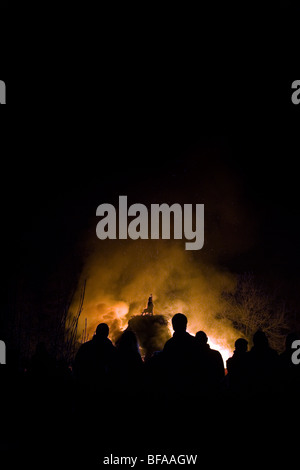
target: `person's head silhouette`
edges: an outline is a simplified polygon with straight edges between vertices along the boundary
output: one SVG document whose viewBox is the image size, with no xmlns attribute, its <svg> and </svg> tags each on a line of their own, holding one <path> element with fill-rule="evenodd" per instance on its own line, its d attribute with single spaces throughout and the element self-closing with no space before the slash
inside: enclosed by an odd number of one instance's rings
<svg viewBox="0 0 300 470">
<path fill-rule="evenodd" d="M 134 332 L 130 330 L 125 330 L 122 334 L 119 340 L 118 345 L 118 346 L 120 350 L 129 352 L 132 351 L 136 352 L 139 351 L 137 338 Z"/>
<path fill-rule="evenodd" d="M 267 348 L 268 346 L 268 340 L 266 335 L 263 331 L 259 330 L 253 335 L 253 345 L 258 348 L 260 349 L 263 348 Z"/>
<path fill-rule="evenodd" d="M 187 325 L 187 318 L 184 314 L 180 313 L 178 313 L 174 315 L 172 319 L 172 325 L 175 333 L 183 333 L 186 331 Z"/>
<path fill-rule="evenodd" d="M 247 351 L 248 345 L 248 341 L 246 339 L 242 338 L 238 338 L 235 342 L 235 351 L 238 353 L 243 353 Z"/>
<path fill-rule="evenodd" d="M 109 328 L 107 324 L 105 323 L 101 323 L 97 326 L 96 331 L 96 335 L 95 335 L 97 339 L 104 339 L 108 337 L 109 333 Z"/>
<path fill-rule="evenodd" d="M 208 338 L 205 332 L 203 331 L 198 331 L 195 336 L 197 343 L 202 345 L 206 345 L 208 341 Z"/>
</svg>

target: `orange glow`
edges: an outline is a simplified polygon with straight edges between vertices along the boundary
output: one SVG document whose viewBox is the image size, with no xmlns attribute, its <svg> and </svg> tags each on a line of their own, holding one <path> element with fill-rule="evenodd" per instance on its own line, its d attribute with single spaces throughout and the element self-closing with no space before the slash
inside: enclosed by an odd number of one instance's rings
<svg viewBox="0 0 300 470">
<path fill-rule="evenodd" d="M 235 340 L 240 336 L 225 319 L 220 320 L 218 315 L 224 307 L 221 292 L 235 289 L 236 281 L 235 276 L 218 268 L 208 261 L 195 261 L 189 252 L 185 251 L 181 244 L 168 240 L 143 240 L 115 242 L 105 244 L 106 250 L 101 243 L 95 246 L 86 262 L 78 288 L 80 293 L 80 286 L 86 279 L 86 287 L 83 310 L 79 319 L 78 333 L 79 341 L 87 318 L 88 340 L 92 337 L 99 323 L 104 322 L 110 326 L 110 337 L 113 342 L 127 326 L 128 322 L 133 315 L 140 315 L 146 307 L 149 295 L 153 293 L 154 313 L 164 315 L 169 321 L 175 313 L 182 312 L 188 317 L 188 331 L 194 335 L 200 330 L 206 331 L 211 348 L 219 350 L 223 358 L 225 367 L 227 358 L 232 356 Z M 71 313 L 76 311 L 79 297 L 74 297 Z"/>
<path fill-rule="evenodd" d="M 219 351 L 223 359 L 224 364 L 224 368 L 226 368 L 226 362 L 228 358 L 232 356 L 233 352 L 227 345 L 226 347 L 226 339 L 222 344 L 222 341 L 209 336 L 208 339 L 208 345 L 209 343 L 211 349 L 214 349 Z M 189 330 L 188 332 L 194 336 L 198 330 L 198 329 L 195 331 L 191 331 L 191 329 L 187 329 Z M 172 336 L 174 332 L 171 325 L 171 321 L 169 327 Z"/>
</svg>

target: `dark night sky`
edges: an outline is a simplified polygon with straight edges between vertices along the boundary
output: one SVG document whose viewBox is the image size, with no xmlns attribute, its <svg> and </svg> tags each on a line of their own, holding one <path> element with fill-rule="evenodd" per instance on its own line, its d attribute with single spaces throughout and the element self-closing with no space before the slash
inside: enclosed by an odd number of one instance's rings
<svg viewBox="0 0 300 470">
<path fill-rule="evenodd" d="M 127 194 L 131 202 L 186 202 L 201 203 L 191 188 L 201 188 L 214 173 L 226 172 L 239 185 L 243 198 L 242 204 L 250 207 L 258 226 L 259 236 L 252 248 L 240 256 L 225 257 L 222 261 L 234 270 L 240 271 L 252 269 L 260 271 L 272 267 L 289 275 L 298 276 L 299 247 L 298 198 L 298 172 L 296 166 L 298 151 L 298 140 L 292 128 L 279 133 L 277 128 L 264 133 L 254 125 L 251 131 L 237 127 L 231 132 L 212 135 L 204 134 L 200 125 L 190 129 L 187 122 L 178 121 L 174 124 L 168 118 L 159 129 L 153 115 L 151 121 L 140 126 L 135 120 L 128 123 L 124 120 L 117 124 L 110 123 L 110 134 L 93 121 L 90 127 L 65 129 L 63 124 L 59 131 L 56 124 L 50 131 L 33 127 L 21 137 L 21 142 L 11 142 L 13 153 L 18 153 L 21 158 L 9 160 L 5 179 L 11 182 L 3 195 L 4 209 L 7 219 L 6 230 L 9 258 L 11 250 L 17 254 L 16 264 L 23 259 L 27 270 L 32 262 L 46 260 L 50 262 L 63 256 L 77 240 L 78 234 L 90 228 L 90 221 L 94 216 L 97 205 L 103 202 L 117 203 L 117 195 Z M 218 194 L 221 188 L 215 187 L 212 192 Z"/>
<path fill-rule="evenodd" d="M 293 1 L 277 0 L 272 6 L 245 2 L 238 4 L 206 2 L 194 4 L 165 4 L 101 2 L 97 9 L 75 4 L 66 8 L 42 2 L 38 7 L 34 3 L 12 4 L 0 11 L 0 80 L 6 81 L 8 106 L 0 108 L 1 283 L 0 338 L 6 342 L 8 350 L 26 357 L 39 340 L 57 338 L 58 325 L 80 273 L 88 247 L 84 244 L 96 228 L 96 207 L 103 202 L 117 203 L 118 195 L 128 195 L 129 203 L 175 202 L 204 203 L 206 231 L 203 260 L 214 271 L 240 273 L 252 270 L 258 282 L 265 280 L 276 301 L 287 300 L 287 315 L 298 326 L 300 249 L 299 197 L 300 107 L 291 103 L 291 83 L 299 78 L 299 38 L 292 37 L 299 32 L 299 13 Z M 51 379 L 50 395 L 39 394 L 46 386 L 31 388 L 25 379 L 24 394 L 20 380 L 7 389 L 11 398 L 7 423 L 4 414 L 4 447 L 8 444 L 10 465 L 13 453 L 40 462 L 46 454 L 62 461 L 60 450 L 66 449 L 68 466 L 71 456 L 89 458 L 86 452 L 73 452 L 75 441 L 90 453 L 97 448 L 97 465 L 103 441 L 94 431 L 96 421 L 107 428 L 99 398 L 88 422 L 76 392 L 72 400 L 72 381 Z M 198 447 L 198 436 L 194 436 L 194 422 L 205 423 L 208 454 L 220 447 L 220 455 L 240 447 L 257 463 L 257 450 L 268 434 L 273 448 L 284 449 L 281 430 L 292 429 L 288 436 L 297 435 L 293 426 L 296 396 L 288 388 L 288 406 L 278 407 L 278 396 L 266 406 L 269 396 L 264 393 L 258 407 L 245 408 L 242 420 L 233 418 L 234 398 L 217 393 L 207 408 L 207 418 L 200 400 L 193 412 L 193 401 L 188 413 L 180 413 L 180 401 L 174 400 L 175 420 L 170 419 L 164 399 L 151 418 L 155 426 L 140 441 L 151 449 L 152 435 L 157 436 L 157 423 L 162 423 L 162 441 L 167 437 L 173 423 L 178 427 L 178 416 L 184 415 L 182 428 L 193 438 L 186 448 Z M 123 446 L 123 429 L 131 421 L 143 425 L 143 413 L 132 414 L 131 401 L 122 414 L 118 405 L 113 427 L 103 448 L 120 450 L 139 449 L 134 438 L 128 447 Z M 236 440 L 236 429 L 246 430 L 245 421 L 248 417 L 254 424 L 248 437 Z M 220 430 L 232 422 L 229 441 Z M 83 417 L 81 435 L 78 421 L 77 410 Z M 116 395 L 112 393 L 113 399 L 106 408 L 112 411 Z M 273 450 L 266 444 L 268 463 Z M 185 415 L 192 417 L 190 433 Z M 285 461 L 292 456 L 290 441 Z M 199 262 L 203 259 L 195 252 L 191 255 Z M 199 452 L 199 459 L 206 455 L 204 447 Z M 287 418 L 280 427 L 278 416 Z M 181 435 L 178 448 L 185 448 Z M 47 413 L 40 413 L 47 402 Z M 226 413 L 217 416 L 221 407 Z M 28 432 L 33 423 L 34 433 Z"/>
<path fill-rule="evenodd" d="M 291 83 L 296 78 L 291 68 L 285 69 L 288 59 L 286 50 L 278 48 L 271 53 L 267 48 L 256 45 L 255 52 L 233 60 L 233 64 L 227 61 L 227 55 L 213 68 L 198 54 L 182 63 L 177 54 L 163 48 L 157 55 L 154 42 L 137 51 L 137 42 L 132 38 L 136 47 L 127 50 L 125 43 L 119 44 L 112 55 L 106 45 L 96 61 L 91 49 L 78 56 L 76 44 L 55 56 L 46 54 L 50 51 L 46 45 L 38 63 L 30 39 L 17 46 L 18 66 L 8 61 L 11 73 L 3 76 L 7 82 L 7 95 L 12 105 L 22 101 L 25 89 L 30 99 L 30 110 L 25 106 L 16 113 L 10 109 L 1 127 L 2 141 L 1 155 L 2 175 L 2 234 L 3 264 L 6 272 L 14 273 L 16 265 L 23 272 L 46 272 L 64 261 L 66 252 L 71 252 L 79 236 L 89 228 L 99 203 L 114 201 L 119 194 L 127 194 L 132 202 L 150 203 L 169 193 L 171 202 L 203 202 L 198 200 L 186 201 L 187 194 L 190 199 L 199 174 L 199 186 L 205 185 L 214 172 L 227 174 L 239 185 L 243 203 L 257 223 L 258 236 L 253 245 L 243 253 L 223 255 L 219 262 L 238 272 L 246 270 L 274 270 L 285 276 L 298 278 L 299 253 L 298 190 L 299 177 L 296 165 L 299 154 L 299 110 L 291 102 Z M 22 75 L 21 81 L 17 72 L 26 63 L 26 70 L 32 69 L 35 73 Z M 226 190 L 215 187 L 216 194 Z M 47 95 L 47 107 L 43 101 Z M 217 58 L 212 51 L 211 58 Z"/>
</svg>

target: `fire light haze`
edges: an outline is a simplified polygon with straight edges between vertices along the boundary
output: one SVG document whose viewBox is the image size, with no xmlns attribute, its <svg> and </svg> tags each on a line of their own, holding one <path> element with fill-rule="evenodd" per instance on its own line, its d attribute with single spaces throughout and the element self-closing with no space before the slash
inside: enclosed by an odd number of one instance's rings
<svg viewBox="0 0 300 470">
<path fill-rule="evenodd" d="M 86 279 L 86 290 L 82 313 L 80 319 L 78 331 L 80 335 L 84 328 L 85 319 L 87 319 L 87 332 L 90 339 L 94 333 L 97 325 L 101 322 L 106 322 L 110 328 L 110 338 L 114 341 L 127 324 L 132 315 L 141 314 L 146 305 L 149 294 L 152 293 L 155 307 L 154 313 L 164 315 L 170 319 L 176 312 L 183 312 L 188 317 L 188 331 L 193 334 L 200 330 L 204 330 L 208 336 L 211 347 L 219 349 L 225 361 L 232 353 L 233 345 L 239 334 L 227 323 L 216 319 L 216 314 L 222 310 L 222 302 L 220 295 L 222 291 L 233 289 L 236 281 L 233 275 L 212 265 L 196 262 L 179 241 L 163 240 L 143 240 L 129 241 L 107 241 L 95 245 L 87 260 L 85 268 L 82 274 L 82 282 Z M 75 310 L 76 297 L 72 308 Z"/>
<path fill-rule="evenodd" d="M 248 250 L 256 240 L 256 227 L 251 209 L 244 197 L 242 181 L 237 179 L 220 164 L 209 169 L 203 174 L 194 172 L 189 174 L 188 181 L 183 179 L 182 172 L 178 177 L 181 183 L 176 185 L 176 176 L 171 185 L 159 184 L 154 194 L 147 190 L 147 197 L 138 197 L 137 194 L 144 194 L 145 182 L 136 183 L 135 195 L 129 197 L 129 204 L 137 200 L 158 203 L 196 203 L 200 201 L 205 205 L 205 239 L 203 248 L 198 251 L 186 251 L 183 241 L 174 239 L 99 240 L 95 234 L 96 218 L 90 220 L 90 233 L 86 234 L 84 266 L 71 310 L 75 312 L 78 305 L 78 297 L 83 284 L 86 279 L 86 291 L 78 331 L 81 336 L 87 318 L 87 330 L 90 340 L 99 322 L 106 322 L 110 327 L 110 338 L 114 341 L 127 324 L 132 315 L 140 315 L 146 306 L 149 295 L 153 293 L 154 313 L 166 315 L 170 320 L 173 314 L 180 312 L 188 317 L 188 331 L 193 334 L 200 330 L 205 330 L 211 347 L 219 349 L 225 359 L 233 354 L 234 342 L 242 334 L 233 328 L 229 322 L 217 319 L 217 315 L 225 307 L 220 293 L 234 290 L 237 280 L 235 275 L 219 260 L 225 258 L 236 257 Z M 117 202 L 117 196 L 111 200 Z"/>
</svg>

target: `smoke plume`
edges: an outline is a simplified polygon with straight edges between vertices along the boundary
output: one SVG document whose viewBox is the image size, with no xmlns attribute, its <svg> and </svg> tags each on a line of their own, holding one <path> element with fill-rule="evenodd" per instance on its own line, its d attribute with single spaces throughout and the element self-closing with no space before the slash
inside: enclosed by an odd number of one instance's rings
<svg viewBox="0 0 300 470">
<path fill-rule="evenodd" d="M 153 293 L 154 309 L 154 314 L 162 314 L 170 319 L 176 312 L 183 312 L 188 318 L 188 331 L 194 335 L 198 330 L 205 330 L 210 341 L 226 349 L 232 349 L 236 334 L 226 322 L 217 320 L 216 316 L 222 309 L 221 291 L 234 289 L 235 283 L 235 277 L 228 272 L 216 268 L 212 265 L 196 262 L 190 252 L 186 252 L 182 243 L 169 240 L 152 240 L 120 241 L 110 240 L 95 245 L 87 261 L 86 266 L 82 274 L 82 280 L 87 279 L 84 304 L 79 324 L 79 332 L 83 330 L 85 317 L 90 338 L 94 334 L 97 325 L 101 322 L 106 322 L 110 327 L 110 337 L 114 340 L 127 325 L 132 315 L 140 314 L 146 306 L 149 295 Z"/>
<path fill-rule="evenodd" d="M 236 276 L 221 266 L 220 259 L 236 256 L 248 249 L 253 243 L 256 231 L 253 217 L 243 198 L 241 182 L 237 182 L 230 173 L 212 168 L 200 184 L 197 174 L 185 182 L 182 175 L 181 180 L 185 185 L 161 185 L 155 196 L 148 195 L 148 203 L 165 201 L 169 204 L 196 201 L 205 205 L 205 235 L 204 248 L 197 252 L 185 251 L 184 240 L 97 240 L 94 228 L 92 234 L 86 241 L 89 253 L 86 258 L 80 285 L 86 280 L 86 293 L 78 331 L 82 332 L 86 317 L 89 339 L 100 322 L 106 322 L 110 327 L 110 337 L 114 341 L 127 326 L 131 316 L 140 314 L 146 306 L 149 295 L 153 295 L 154 313 L 163 315 L 170 319 L 177 312 L 183 312 L 188 318 L 188 331 L 193 334 L 202 329 L 207 333 L 211 345 L 223 352 L 223 357 L 231 354 L 235 341 L 239 335 L 225 320 L 216 319 L 224 307 L 221 297 L 221 292 L 234 290 L 236 283 Z M 129 204 L 143 201 L 142 197 L 137 201 L 129 200 Z M 185 188 L 184 194 L 178 190 L 181 186 Z"/>
</svg>

